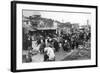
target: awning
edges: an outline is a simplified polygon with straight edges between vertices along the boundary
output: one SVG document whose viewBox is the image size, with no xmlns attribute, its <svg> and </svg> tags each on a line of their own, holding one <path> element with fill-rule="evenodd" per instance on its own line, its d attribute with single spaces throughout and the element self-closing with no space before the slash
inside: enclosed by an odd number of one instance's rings
<svg viewBox="0 0 100 73">
<path fill-rule="evenodd" d="M 56 28 L 37 28 L 37 30 L 56 30 Z"/>
</svg>

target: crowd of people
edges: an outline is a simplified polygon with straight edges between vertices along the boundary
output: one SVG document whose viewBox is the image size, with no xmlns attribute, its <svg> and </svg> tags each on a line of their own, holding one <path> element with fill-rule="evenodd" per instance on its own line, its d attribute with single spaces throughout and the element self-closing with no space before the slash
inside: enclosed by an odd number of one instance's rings
<svg viewBox="0 0 100 73">
<path fill-rule="evenodd" d="M 31 36 L 32 35 L 25 35 L 24 34 L 24 38 L 26 36 L 26 38 L 25 38 L 23 44 L 24 42 L 23 47 L 23 48 L 27 50 L 31 50 L 30 53 L 31 53 L 31 55 L 33 50 L 38 52 L 39 53 L 40 53 L 44 55 L 44 61 L 55 61 L 56 56 L 55 58 L 55 52 L 57 52 L 60 50 L 58 49 L 63 49 L 64 51 L 69 52 L 72 50 L 80 48 L 79 47 L 79 45 L 85 45 L 86 42 L 90 41 L 91 36 L 91 32 L 84 32 L 83 29 L 81 33 L 81 31 L 78 33 L 64 34 L 62 32 L 60 36 L 59 36 L 55 33 L 52 34 L 51 32 L 50 35 L 42 36 L 44 35 L 40 34 L 38 35 L 36 40 L 34 41 Z M 27 40 L 25 39 L 27 38 Z"/>
</svg>

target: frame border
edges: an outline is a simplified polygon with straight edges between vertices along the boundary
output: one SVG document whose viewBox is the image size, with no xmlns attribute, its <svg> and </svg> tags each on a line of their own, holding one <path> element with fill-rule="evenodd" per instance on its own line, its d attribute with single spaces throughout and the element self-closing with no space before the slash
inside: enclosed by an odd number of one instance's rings
<svg viewBox="0 0 100 73">
<path fill-rule="evenodd" d="M 35 2 L 21 1 L 11 1 L 11 71 L 14 72 L 21 72 L 32 71 L 36 71 L 51 70 L 66 69 L 70 69 L 83 68 L 98 67 L 98 6 L 85 5 L 81 5 L 67 4 L 52 3 L 39 2 Z M 60 67 L 46 68 L 36 69 L 32 69 L 18 70 L 16 68 L 16 10 L 17 12 L 16 7 L 17 4 L 30 4 L 43 5 L 56 6 L 60 6 L 75 7 L 79 7 L 83 8 L 81 7 L 88 8 L 95 8 L 96 10 L 96 28 L 95 26 L 96 30 L 96 64 L 95 65 L 91 65 L 79 66 L 65 67 Z"/>
</svg>

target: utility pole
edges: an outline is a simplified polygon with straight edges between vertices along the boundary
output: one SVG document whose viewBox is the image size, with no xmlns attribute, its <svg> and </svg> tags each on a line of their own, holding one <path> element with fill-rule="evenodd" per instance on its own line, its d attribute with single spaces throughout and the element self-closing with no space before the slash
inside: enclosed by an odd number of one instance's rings
<svg viewBox="0 0 100 73">
<path fill-rule="evenodd" d="M 89 25 L 89 20 L 87 18 L 87 25 Z"/>
</svg>

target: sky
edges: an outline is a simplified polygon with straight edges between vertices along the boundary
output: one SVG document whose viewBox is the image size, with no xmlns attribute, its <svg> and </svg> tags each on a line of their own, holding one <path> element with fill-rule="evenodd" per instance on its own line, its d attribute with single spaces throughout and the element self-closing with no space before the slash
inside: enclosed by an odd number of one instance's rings
<svg viewBox="0 0 100 73">
<path fill-rule="evenodd" d="M 23 13 L 23 15 L 28 17 L 29 16 L 36 15 L 40 15 L 44 18 L 48 18 L 62 22 L 66 23 L 64 22 L 78 23 L 80 25 L 87 25 L 87 21 L 88 19 L 90 26 L 91 24 L 91 14 L 87 13 L 83 13 L 69 12 L 60 12 L 46 11 L 38 11 L 30 10 L 32 11 L 26 10 L 24 10 Z"/>
</svg>

